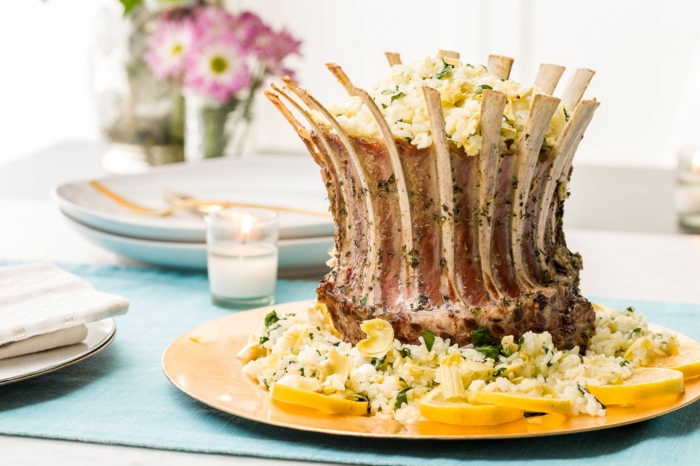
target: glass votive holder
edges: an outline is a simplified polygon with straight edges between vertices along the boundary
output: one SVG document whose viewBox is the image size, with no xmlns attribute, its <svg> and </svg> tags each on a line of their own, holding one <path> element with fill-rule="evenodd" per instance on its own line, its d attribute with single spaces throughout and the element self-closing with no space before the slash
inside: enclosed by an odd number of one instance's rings
<svg viewBox="0 0 700 466">
<path fill-rule="evenodd" d="M 278 257 L 278 215 L 276 211 L 264 209 L 242 208 L 228 208 L 208 214 L 206 218 L 207 230 L 207 263 L 212 301 L 218 306 L 241 309 L 272 304 L 274 300 L 277 275 Z"/>
<path fill-rule="evenodd" d="M 695 230 L 700 230 L 700 146 L 688 146 L 681 149 L 678 154 L 677 178 L 677 183 L 675 195 L 675 203 L 678 214 L 679 223 L 683 226 Z"/>
</svg>

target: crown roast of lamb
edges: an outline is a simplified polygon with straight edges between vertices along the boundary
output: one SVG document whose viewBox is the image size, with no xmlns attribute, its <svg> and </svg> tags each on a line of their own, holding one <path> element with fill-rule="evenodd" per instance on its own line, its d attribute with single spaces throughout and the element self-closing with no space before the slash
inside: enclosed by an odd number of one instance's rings
<svg viewBox="0 0 700 466">
<path fill-rule="evenodd" d="M 327 306 L 336 328 L 353 344 L 364 338 L 361 321 L 378 318 L 390 322 L 399 341 L 416 344 L 424 329 L 460 345 L 470 343 L 471 331 L 486 326 L 497 339 L 510 334 L 517 339 L 528 331 L 549 332 L 558 348 L 586 347 L 595 325 L 592 305 L 579 293 L 580 256 L 568 250 L 561 223 L 574 154 L 599 102 L 581 99 L 594 73 L 586 69 L 576 70 L 560 98 L 551 96 L 565 68 L 543 64 L 532 87 L 524 87 L 508 79 L 513 59 L 491 55 L 486 66 L 463 64 L 456 52 L 440 51 L 437 57 L 403 65 L 398 54 L 386 53 L 391 67 L 389 75 L 369 92 L 354 86 L 338 65 L 326 65 L 349 94 L 348 101 L 327 108 L 289 78 L 283 78 L 284 88 L 273 85 L 266 95 L 296 130 L 321 170 L 336 228 L 333 267 L 318 287 L 318 300 Z"/>
</svg>

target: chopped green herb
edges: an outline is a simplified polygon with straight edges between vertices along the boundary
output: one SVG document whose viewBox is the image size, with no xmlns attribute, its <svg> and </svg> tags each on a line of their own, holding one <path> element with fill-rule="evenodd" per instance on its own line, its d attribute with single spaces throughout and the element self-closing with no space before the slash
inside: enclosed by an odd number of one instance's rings
<svg viewBox="0 0 700 466">
<path fill-rule="evenodd" d="M 635 328 L 632 332 L 632 334 L 636 334 L 634 333 L 640 334 L 642 330 L 641 328 Z"/>
<path fill-rule="evenodd" d="M 368 397 L 366 395 L 359 393 L 355 393 L 348 398 L 353 399 L 357 401 L 369 401 Z"/>
<path fill-rule="evenodd" d="M 399 92 L 399 93 L 392 95 L 390 103 L 392 103 L 396 100 L 400 98 L 405 96 L 406 95 L 402 92 Z"/>
<path fill-rule="evenodd" d="M 505 82 L 507 80 L 504 78 L 500 78 L 501 83 L 502 82 Z"/>
<path fill-rule="evenodd" d="M 577 387 L 580 392 L 585 395 L 590 393 L 587 389 L 583 387 L 579 384 L 577 384 Z M 596 397 L 592 395 L 593 397 L 596 401 L 603 409 L 607 409 L 605 405 L 601 402 Z"/>
<path fill-rule="evenodd" d="M 444 62 L 444 67 L 442 71 L 439 72 L 432 76 L 433 79 L 441 79 L 449 73 L 454 67 L 455 66 L 446 62 L 445 62 L 444 58 L 442 58 L 443 64 Z"/>
<path fill-rule="evenodd" d="M 367 306 L 366 305 L 368 299 L 368 295 L 366 292 L 363 297 L 361 299 L 359 303 L 361 307 Z"/>
<path fill-rule="evenodd" d="M 263 382 L 266 388 L 268 389 L 270 388 L 269 386 L 268 379 L 264 379 Z"/>
<path fill-rule="evenodd" d="M 570 118 L 569 114 L 567 113 L 566 108 L 563 108 L 563 110 L 565 117 L 565 121 L 567 121 L 568 122 Z"/>
<path fill-rule="evenodd" d="M 313 333 L 310 332 L 309 335 L 310 340 L 313 340 L 314 338 Z"/>
<path fill-rule="evenodd" d="M 625 309 L 626 311 L 631 313 L 635 312 L 635 308 L 632 306 L 630 306 Z"/>
<path fill-rule="evenodd" d="M 405 381 L 406 380 L 402 378 L 404 377 L 399 377 L 400 382 L 402 382 L 403 383 L 405 388 L 408 388 L 409 386 L 409 384 Z"/>
<path fill-rule="evenodd" d="M 301 369 L 300 367 L 300 372 L 302 376 L 305 376 L 304 370 L 303 366 Z"/>
<path fill-rule="evenodd" d="M 336 117 L 339 117 L 345 115 L 341 113 L 338 114 L 336 114 Z"/>
<path fill-rule="evenodd" d="M 273 324 L 279 321 L 280 320 L 278 316 L 277 315 L 275 310 L 272 311 L 265 316 L 264 323 L 266 327 L 268 327 Z"/>
<path fill-rule="evenodd" d="M 498 359 L 498 355 L 501 353 L 502 347 L 494 338 L 487 327 L 482 327 L 471 332 L 472 343 L 475 349 L 483 354 L 488 358 L 496 360 Z"/>
<path fill-rule="evenodd" d="M 384 357 L 380 358 L 375 357 L 371 358 L 370 362 L 372 366 L 373 366 L 377 369 L 379 369 L 385 361 L 387 356 L 385 355 Z"/>
<path fill-rule="evenodd" d="M 262 336 L 259 340 L 259 345 L 262 346 L 265 342 L 269 341 L 269 337 L 265 336 Z"/>
<path fill-rule="evenodd" d="M 518 350 L 519 352 L 521 348 L 524 343 L 524 336 L 521 336 L 518 343 Z"/>
<path fill-rule="evenodd" d="M 334 342 L 336 343 L 332 343 L 333 346 L 338 347 L 341 342 Z"/>
<path fill-rule="evenodd" d="M 507 369 L 504 367 L 500 367 L 495 373 L 494 371 L 493 377 L 498 377 L 502 375 L 505 371 Z"/>
<path fill-rule="evenodd" d="M 477 87 L 474 92 L 475 94 L 479 95 L 483 93 L 483 90 L 490 90 L 494 89 L 490 86 L 485 84 L 484 84 L 477 86 Z"/>
<path fill-rule="evenodd" d="M 386 109 L 387 107 L 387 105 L 382 103 L 381 105 L 383 109 Z"/>
<path fill-rule="evenodd" d="M 399 349 L 398 351 L 403 358 L 406 358 L 411 356 L 411 352 L 409 348 L 401 348 L 403 349 Z"/>
<path fill-rule="evenodd" d="M 402 390 L 397 394 L 395 403 L 394 408 L 396 410 L 400 409 L 403 404 L 407 402 L 407 398 L 406 393 L 412 388 L 408 387 Z"/>
<path fill-rule="evenodd" d="M 422 334 L 426 347 L 429 351 L 431 351 L 435 341 L 435 335 L 429 330 L 423 330 Z"/>
<path fill-rule="evenodd" d="M 473 330 L 471 333 L 472 344 L 476 347 L 479 346 L 494 346 L 498 344 L 492 335 L 487 327 L 483 327 Z"/>
<path fill-rule="evenodd" d="M 627 360 L 623 360 L 625 361 L 620 362 L 620 366 L 623 367 L 624 367 L 630 364 L 631 362 Z"/>
</svg>

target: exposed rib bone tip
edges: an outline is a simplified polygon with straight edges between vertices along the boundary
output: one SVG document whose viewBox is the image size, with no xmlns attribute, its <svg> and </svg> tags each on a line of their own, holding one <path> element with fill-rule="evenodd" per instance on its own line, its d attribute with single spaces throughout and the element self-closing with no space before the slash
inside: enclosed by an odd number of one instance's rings
<svg viewBox="0 0 700 466">
<path fill-rule="evenodd" d="M 401 60 L 400 55 L 399 53 L 391 52 L 385 52 L 385 55 L 388 61 L 390 66 L 398 65 L 402 64 Z"/>
<path fill-rule="evenodd" d="M 566 67 L 550 64 L 541 64 L 534 85 L 541 89 L 543 93 L 552 95 Z"/>
<path fill-rule="evenodd" d="M 513 64 L 514 60 L 513 58 L 497 55 L 489 55 L 488 60 L 487 67 L 490 72 L 494 74 L 498 77 L 502 79 L 509 79 L 510 72 Z"/>
</svg>

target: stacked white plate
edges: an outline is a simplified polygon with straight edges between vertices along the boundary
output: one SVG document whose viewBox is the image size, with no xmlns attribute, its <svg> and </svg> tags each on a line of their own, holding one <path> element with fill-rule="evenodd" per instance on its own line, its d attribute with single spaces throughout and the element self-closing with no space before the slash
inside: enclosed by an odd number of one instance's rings
<svg viewBox="0 0 700 466">
<path fill-rule="evenodd" d="M 298 156 L 259 156 L 232 160 L 217 160 L 159 168 L 147 173 L 98 180 L 109 189 L 134 203 L 152 208 L 168 207 L 168 203 L 162 198 L 161 191 L 165 189 L 197 198 L 279 206 L 327 213 L 328 207 L 325 190 L 317 167 L 310 158 Z M 52 197 L 58 204 L 63 217 L 76 231 L 95 244 L 135 261 L 171 268 L 194 270 L 206 270 L 206 235 L 204 219 L 200 214 L 190 211 L 179 211 L 169 217 L 151 217 L 137 214 L 101 194 L 87 180 L 59 185 L 52 190 Z M 330 217 L 296 214 L 280 212 L 279 270 L 281 276 L 294 277 L 320 274 L 327 271 L 328 252 L 333 246 L 333 223 Z"/>
</svg>

